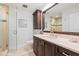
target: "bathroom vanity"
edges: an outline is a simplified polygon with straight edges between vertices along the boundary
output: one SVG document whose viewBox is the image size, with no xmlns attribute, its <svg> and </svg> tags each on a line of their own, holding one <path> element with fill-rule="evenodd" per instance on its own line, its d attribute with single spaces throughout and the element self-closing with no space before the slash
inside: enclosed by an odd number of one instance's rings
<svg viewBox="0 0 79 59">
<path fill-rule="evenodd" d="M 73 36 L 73 35 L 69 35 L 59 34 L 54 34 L 54 36 L 53 36 L 49 33 L 45 33 L 43 34 L 35 34 L 33 37 L 33 47 L 34 53 L 38 56 L 78 56 L 79 54 L 79 43 L 74 41 L 74 43 L 72 38 Z M 74 36 L 76 38 L 78 38 L 78 36 Z"/>
<path fill-rule="evenodd" d="M 34 37 L 33 42 L 33 47 L 34 53 L 38 56 L 78 56 L 79 54 L 79 27 L 78 29 L 79 23 L 79 11 L 76 10 L 78 7 L 75 5 L 77 8 L 74 8 L 73 6 L 73 9 L 70 4 L 63 4 L 59 3 L 55 5 L 53 6 L 53 7 L 48 9 L 44 12 L 43 11 L 44 15 L 43 18 L 44 16 L 43 20 L 42 17 L 39 17 L 43 14 L 36 12 L 35 11 L 33 15 L 34 19 L 34 29 L 42 29 L 45 33 L 45 31 L 54 32 L 54 36 L 53 33 L 48 33 L 38 34 L 34 34 L 33 39 Z M 69 7 L 70 5 L 70 8 L 67 7 Z M 35 33 L 38 31 L 34 32 Z M 56 6 L 55 8 L 54 6 Z M 60 7 L 61 6 L 63 7 Z M 66 32 L 63 32 L 64 31 Z"/>
</svg>

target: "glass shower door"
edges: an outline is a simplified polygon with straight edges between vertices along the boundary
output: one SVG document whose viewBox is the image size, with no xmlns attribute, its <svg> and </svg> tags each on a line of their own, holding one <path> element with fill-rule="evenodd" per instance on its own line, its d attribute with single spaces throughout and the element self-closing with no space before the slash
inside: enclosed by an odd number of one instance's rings
<svg viewBox="0 0 79 59">
<path fill-rule="evenodd" d="M 8 45 L 7 46 L 8 41 L 7 43 L 8 38 L 8 34 L 7 25 L 7 20 L 0 20 L 0 49 L 5 50 L 6 49 Z"/>
<path fill-rule="evenodd" d="M 8 18 L 8 6 L 1 4 L 0 5 L 0 49 L 5 50 L 7 48 L 8 44 L 8 20 L 7 22 Z"/>
<path fill-rule="evenodd" d="M 0 51 L 2 48 L 2 38 L 3 40 L 2 35 L 2 23 L 0 19 Z"/>
</svg>

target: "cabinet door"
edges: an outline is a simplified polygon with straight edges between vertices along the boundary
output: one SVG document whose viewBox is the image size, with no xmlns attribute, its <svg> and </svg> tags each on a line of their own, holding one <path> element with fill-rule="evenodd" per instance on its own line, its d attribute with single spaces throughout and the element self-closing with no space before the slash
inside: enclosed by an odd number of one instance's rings
<svg viewBox="0 0 79 59">
<path fill-rule="evenodd" d="M 45 43 L 45 56 L 51 56 L 52 54 L 52 45 L 50 43 L 46 42 Z"/>
<path fill-rule="evenodd" d="M 34 53 L 38 56 L 44 56 L 44 41 L 36 37 L 34 37 L 33 42 L 33 49 Z"/>
<path fill-rule="evenodd" d="M 44 12 L 43 14 L 40 10 L 36 10 L 33 14 L 33 25 L 34 27 L 32 28 L 37 29 L 42 29 L 40 28 L 44 29 Z"/>
<path fill-rule="evenodd" d="M 38 47 L 37 49 L 38 45 L 38 41 L 36 37 L 34 37 L 33 42 L 33 50 L 36 55 L 38 55 Z"/>
<path fill-rule="evenodd" d="M 40 10 L 36 10 L 33 14 L 33 23 L 34 29 L 41 29 L 41 11 Z"/>
<path fill-rule="evenodd" d="M 42 13 L 42 29 L 46 28 L 45 27 L 45 13 Z"/>
<path fill-rule="evenodd" d="M 37 20 L 37 14 L 34 14 L 33 17 L 33 28 L 36 29 L 37 29 L 37 23 L 38 25 Z"/>
<path fill-rule="evenodd" d="M 41 19 L 42 21 L 41 17 L 41 13 L 43 12 L 38 11 L 37 14 L 37 20 L 36 18 L 37 22 L 37 29 L 41 29 Z"/>
<path fill-rule="evenodd" d="M 40 56 L 44 56 L 44 41 L 39 39 L 38 48 L 38 55 Z"/>
<path fill-rule="evenodd" d="M 56 54 L 56 46 L 55 45 L 48 42 L 45 42 L 45 56 L 55 56 Z"/>
</svg>

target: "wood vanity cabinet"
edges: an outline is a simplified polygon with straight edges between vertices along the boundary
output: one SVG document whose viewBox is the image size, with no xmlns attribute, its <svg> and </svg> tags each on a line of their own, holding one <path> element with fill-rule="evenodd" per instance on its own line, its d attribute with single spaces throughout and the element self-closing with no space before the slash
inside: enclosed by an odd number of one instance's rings
<svg viewBox="0 0 79 59">
<path fill-rule="evenodd" d="M 34 36 L 33 39 L 33 49 L 34 53 L 38 56 L 54 56 L 55 54 L 55 45 L 52 44 L 48 42 Z"/>
<path fill-rule="evenodd" d="M 67 49 L 54 44 L 39 38 L 34 36 L 33 39 L 33 50 L 35 54 L 35 55 L 40 56 L 79 56 L 79 54 L 76 53 Z"/>
<path fill-rule="evenodd" d="M 48 42 L 45 42 L 45 47 L 44 45 L 45 49 L 45 56 L 55 56 L 55 52 L 56 48 L 55 50 L 55 45 Z"/>
<path fill-rule="evenodd" d="M 33 37 L 33 50 L 36 55 L 38 55 L 38 41 L 36 37 Z"/>
<path fill-rule="evenodd" d="M 44 12 L 43 14 L 41 10 L 36 10 L 33 14 L 33 28 L 36 29 L 41 29 L 41 27 L 44 28 Z M 41 25 L 41 23 L 42 23 L 42 24 Z"/>
<path fill-rule="evenodd" d="M 45 47 L 44 45 L 45 49 L 45 56 L 51 56 L 52 54 L 51 50 L 52 52 L 52 45 L 50 43 L 46 42 L 45 42 Z"/>
<path fill-rule="evenodd" d="M 38 56 L 44 56 L 44 41 L 43 40 L 39 40 L 38 47 Z"/>
<path fill-rule="evenodd" d="M 78 54 L 74 52 L 69 50 L 62 47 L 56 46 L 57 47 L 56 50 L 56 55 L 59 56 L 79 56 L 79 54 Z"/>
<path fill-rule="evenodd" d="M 44 56 L 44 41 L 39 39 L 40 38 L 34 37 L 32 38 L 34 38 L 33 41 L 33 49 L 34 53 L 38 56 Z"/>
</svg>

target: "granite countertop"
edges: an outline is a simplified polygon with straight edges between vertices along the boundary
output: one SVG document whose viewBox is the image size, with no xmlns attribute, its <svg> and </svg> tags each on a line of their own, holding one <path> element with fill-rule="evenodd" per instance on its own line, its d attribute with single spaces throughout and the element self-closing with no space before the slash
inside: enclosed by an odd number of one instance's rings
<svg viewBox="0 0 79 59">
<path fill-rule="evenodd" d="M 54 36 L 53 38 L 53 34 L 49 33 L 45 33 L 43 34 L 34 34 L 34 36 L 35 36 L 42 39 L 43 40 L 45 40 L 49 42 L 57 45 L 65 48 L 74 52 L 78 53 L 79 55 L 79 42 L 73 42 L 72 43 L 73 39 L 78 39 L 79 41 L 78 37 L 79 39 L 79 36 L 70 35 L 60 34 L 54 34 Z"/>
</svg>

